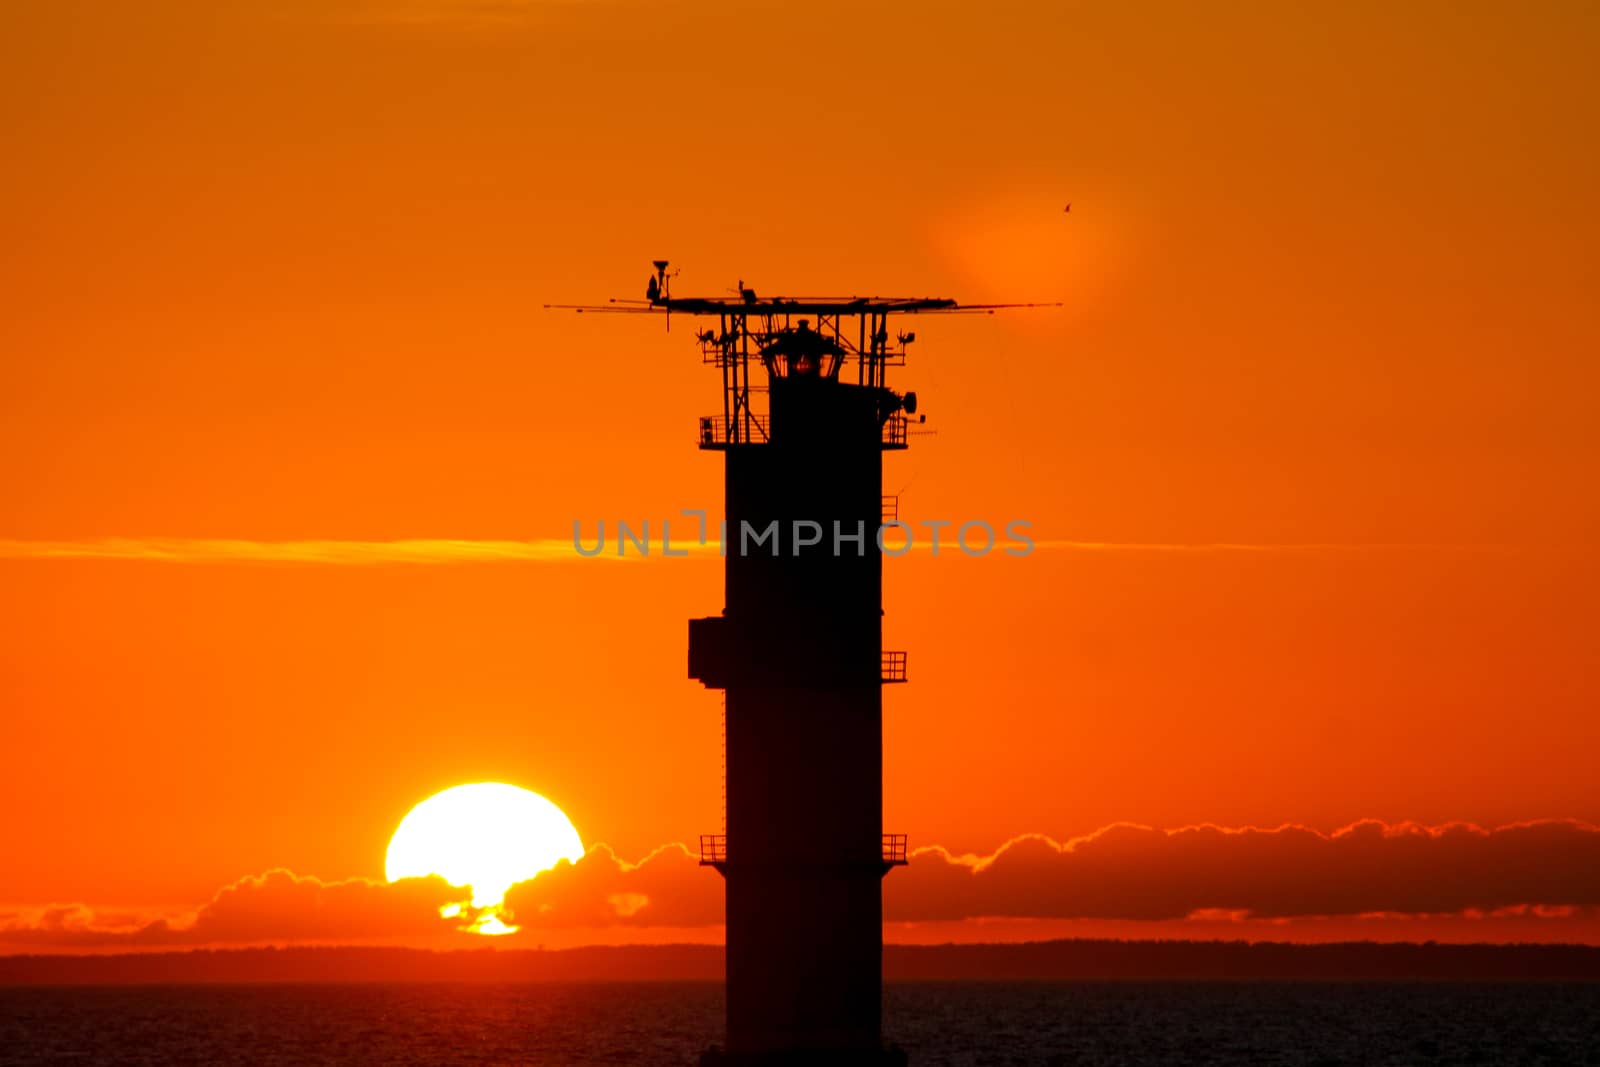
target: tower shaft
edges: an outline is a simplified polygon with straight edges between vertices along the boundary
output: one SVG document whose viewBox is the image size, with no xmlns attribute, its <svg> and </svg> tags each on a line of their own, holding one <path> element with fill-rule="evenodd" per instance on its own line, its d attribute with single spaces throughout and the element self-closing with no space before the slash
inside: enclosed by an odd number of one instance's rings
<svg viewBox="0 0 1600 1067">
<path fill-rule="evenodd" d="M 875 540 L 882 513 L 882 390 L 823 379 L 772 379 L 767 440 L 725 449 L 727 530 L 726 605 L 722 616 L 691 622 L 690 675 L 726 691 L 726 846 L 712 860 L 725 877 L 727 928 L 727 1057 L 734 1062 L 850 1061 L 881 1062 L 881 879 L 886 870 L 882 821 L 882 558 Z"/>
</svg>

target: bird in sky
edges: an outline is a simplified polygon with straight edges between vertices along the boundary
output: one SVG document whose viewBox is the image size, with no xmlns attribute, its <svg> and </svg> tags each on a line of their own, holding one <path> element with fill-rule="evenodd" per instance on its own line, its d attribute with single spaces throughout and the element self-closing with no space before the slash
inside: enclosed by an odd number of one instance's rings
<svg viewBox="0 0 1600 1067">
<path fill-rule="evenodd" d="M 1069 202 L 1064 209 L 1064 213 L 1070 213 L 1072 206 L 1070 202 Z"/>
</svg>

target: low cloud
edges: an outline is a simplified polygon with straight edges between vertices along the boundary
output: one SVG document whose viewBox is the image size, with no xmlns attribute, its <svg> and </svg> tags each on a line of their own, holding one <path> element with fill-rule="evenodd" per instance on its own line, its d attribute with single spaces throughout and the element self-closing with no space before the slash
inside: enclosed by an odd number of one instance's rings
<svg viewBox="0 0 1600 1067">
<path fill-rule="evenodd" d="M 1234 829 L 1205 825 L 1169 830 L 1119 824 L 1063 843 L 1038 834 L 1018 837 L 987 857 L 956 857 L 937 847 L 917 851 L 906 874 L 892 877 L 885 895 L 887 919 L 913 921 L 979 917 L 1077 918 L 1158 920 L 1224 912 L 1249 918 L 1488 912 L 1523 906 L 1589 908 L 1600 906 L 1600 827 L 1570 819 L 1529 822 L 1488 829 L 1460 822 L 1436 827 L 1366 820 L 1329 834 L 1299 826 Z"/>
<path fill-rule="evenodd" d="M 1122 823 L 1064 843 L 1042 835 L 1020 835 L 987 856 L 955 856 L 937 845 L 915 850 L 909 867 L 894 872 L 885 884 L 885 920 L 915 922 L 994 918 L 1159 920 L 1199 918 L 1265 919 L 1372 915 L 1515 914 L 1560 915 L 1600 907 L 1600 827 L 1572 819 L 1529 822 L 1488 829 L 1461 822 L 1436 826 L 1366 820 L 1328 834 L 1297 825 L 1266 829 L 1202 825 L 1167 831 Z M 578 863 L 512 888 L 505 905 L 523 927 L 688 926 L 721 922 L 722 881 L 708 875 L 684 846 L 673 844 L 631 866 L 600 845 Z"/>
<path fill-rule="evenodd" d="M 0 917 L 0 944 L 62 948 L 132 948 L 223 944 L 399 940 L 448 936 L 462 921 L 442 919 L 440 909 L 448 905 L 469 903 L 470 892 L 436 877 L 404 879 L 393 883 L 356 879 L 328 882 L 279 869 L 242 879 L 224 888 L 189 917 L 143 918 L 125 913 L 101 912 L 82 904 L 56 905 Z"/>
<path fill-rule="evenodd" d="M 578 927 L 595 928 L 613 925 L 689 927 L 721 924 L 723 920 L 722 880 L 700 864 L 683 844 L 664 845 L 634 865 L 619 859 L 607 845 L 596 845 L 575 864 L 564 864 L 509 889 L 500 912 L 508 921 L 529 930 Z"/>
<path fill-rule="evenodd" d="M 885 920 L 915 922 L 994 918 L 1151 920 L 1236 918 L 1253 919 L 1383 915 L 1512 914 L 1560 915 L 1600 907 L 1600 827 L 1574 820 L 1526 822 L 1489 829 L 1463 823 L 1428 826 L 1366 820 L 1327 834 L 1300 825 L 1265 829 L 1203 825 L 1170 830 L 1119 824 L 1064 843 L 1039 834 L 1017 837 L 987 856 L 955 856 L 937 845 L 915 850 L 909 866 L 890 875 L 885 888 Z M 721 880 L 707 874 L 683 845 L 662 848 L 635 866 L 622 862 L 601 845 L 578 863 L 512 888 L 505 904 L 523 927 L 694 925 L 721 922 Z"/>
<path fill-rule="evenodd" d="M 1362 821 L 1328 834 L 1300 826 L 1233 828 L 1204 825 L 1168 830 L 1118 824 L 1070 841 L 1024 834 L 985 856 L 955 855 L 936 845 L 914 850 L 909 867 L 894 872 L 885 883 L 885 920 L 898 924 L 976 920 L 1106 920 L 1159 923 L 1376 917 L 1399 922 L 1420 917 L 1517 918 L 1552 921 L 1600 916 L 1600 827 L 1576 820 L 1549 820 L 1487 828 L 1461 823 L 1431 826 Z M 93 949 L 307 942 L 478 943 L 462 930 L 480 915 L 468 907 L 469 892 L 435 877 L 386 883 L 357 879 L 332 883 L 278 869 L 231 884 L 191 915 L 153 919 L 65 904 L 0 916 L 0 943 L 14 948 Z M 643 931 L 717 927 L 723 922 L 723 882 L 683 845 L 671 843 L 630 864 L 604 845 L 510 889 L 498 911 L 502 921 L 522 928 L 511 943 L 528 943 L 548 934 L 645 936 Z"/>
</svg>

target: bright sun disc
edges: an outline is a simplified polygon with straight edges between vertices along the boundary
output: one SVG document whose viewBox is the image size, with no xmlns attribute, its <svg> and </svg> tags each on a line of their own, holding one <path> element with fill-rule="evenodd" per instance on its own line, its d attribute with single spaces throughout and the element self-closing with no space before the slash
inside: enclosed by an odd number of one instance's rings
<svg viewBox="0 0 1600 1067">
<path fill-rule="evenodd" d="M 500 783 L 477 783 L 447 789 L 416 805 L 403 819 L 391 839 L 386 856 L 386 875 L 389 880 L 438 874 L 454 885 L 471 885 L 474 908 L 497 908 L 511 885 L 530 879 L 564 859 L 575 862 L 583 856 L 584 846 L 569 818 L 553 803 L 532 791 Z M 482 932 L 508 932 L 493 915 L 482 924 Z"/>
</svg>

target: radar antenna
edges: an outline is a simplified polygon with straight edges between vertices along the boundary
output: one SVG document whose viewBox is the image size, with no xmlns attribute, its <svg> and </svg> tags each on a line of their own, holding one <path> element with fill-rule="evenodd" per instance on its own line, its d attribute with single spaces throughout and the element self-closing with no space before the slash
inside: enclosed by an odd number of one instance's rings
<svg viewBox="0 0 1600 1067">
<path fill-rule="evenodd" d="M 898 331 L 890 345 L 889 316 L 912 314 L 991 314 L 1004 310 L 1063 306 L 1061 301 L 966 304 L 947 298 L 863 297 L 761 297 L 741 279 L 731 296 L 673 297 L 670 290 L 669 260 L 657 259 L 642 301 L 614 297 L 603 305 L 545 304 L 546 308 L 592 313 L 663 314 L 669 331 L 672 313 L 717 319 L 716 327 L 696 332 L 704 363 L 717 365 L 723 376 L 723 411 L 720 419 L 710 419 L 715 443 L 724 446 L 765 441 L 766 412 L 758 407 L 766 386 L 751 383 L 751 361 L 762 364 L 769 376 L 784 377 L 797 367 L 809 374 L 813 365 L 822 378 L 841 380 L 847 365 L 854 365 L 854 384 L 884 390 L 890 400 L 885 422 L 885 441 L 898 434 L 898 447 L 904 447 L 907 416 L 916 412 L 915 396 L 887 392 L 886 369 L 905 365 L 907 347 L 917 339 L 914 331 Z M 708 443 L 702 421 L 702 447 Z"/>
</svg>

